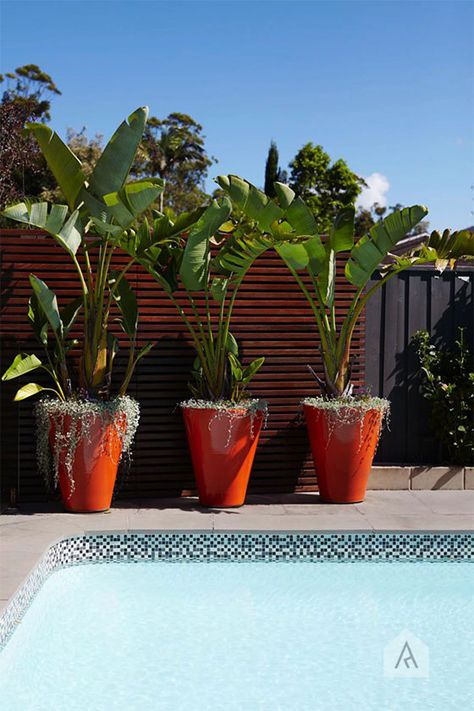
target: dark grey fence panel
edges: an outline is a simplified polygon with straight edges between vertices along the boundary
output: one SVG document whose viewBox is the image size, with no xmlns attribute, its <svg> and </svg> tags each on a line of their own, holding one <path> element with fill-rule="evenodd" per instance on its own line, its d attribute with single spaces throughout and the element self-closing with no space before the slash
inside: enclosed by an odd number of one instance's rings
<svg viewBox="0 0 474 711">
<path fill-rule="evenodd" d="M 374 393 L 387 397 L 393 402 L 390 429 L 384 432 L 377 455 L 377 461 L 381 463 L 441 463 L 439 448 L 429 429 L 429 404 L 419 394 L 419 366 L 416 354 L 410 343 L 413 334 L 420 329 L 427 329 L 438 344 L 453 345 L 457 337 L 459 325 L 464 327 L 467 341 L 472 349 L 474 342 L 474 315 L 473 304 L 474 270 L 459 266 L 456 272 L 447 271 L 440 275 L 435 270 L 428 268 L 413 269 L 392 279 L 377 292 L 367 306 L 366 317 L 366 383 Z"/>
</svg>

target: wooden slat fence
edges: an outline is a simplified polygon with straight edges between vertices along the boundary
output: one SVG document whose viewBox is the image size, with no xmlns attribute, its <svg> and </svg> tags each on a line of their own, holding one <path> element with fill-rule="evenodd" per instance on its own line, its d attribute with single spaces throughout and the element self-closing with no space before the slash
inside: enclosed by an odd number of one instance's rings
<svg viewBox="0 0 474 711">
<path fill-rule="evenodd" d="M 256 263 L 242 286 L 234 317 L 233 332 L 239 341 L 245 361 L 264 354 L 266 361 L 252 388 L 253 395 L 268 400 L 270 412 L 268 427 L 261 437 L 249 491 L 262 493 L 315 490 L 316 482 L 311 466 L 305 429 L 299 418 L 299 401 L 306 395 L 316 392 L 315 383 L 305 367 L 308 362 L 320 371 L 321 365 L 312 313 L 298 287 L 276 254 L 270 253 Z M 187 379 L 194 355 L 185 330 L 166 295 L 141 268 L 135 268 L 129 277 L 138 294 L 140 313 L 140 344 L 153 339 L 157 346 L 140 363 L 130 391 L 141 404 L 141 420 L 130 473 L 122 475 L 117 494 L 121 498 L 172 496 L 189 493 L 194 485 L 181 414 L 175 403 L 187 397 Z M 31 271 L 47 282 L 63 303 L 77 296 L 75 272 L 67 255 L 47 237 L 30 231 L 4 230 L 0 235 L 0 254 L 2 262 L 2 295 L 0 336 L 2 372 L 18 349 L 38 352 L 26 318 L 27 303 L 30 292 L 28 276 Z M 2 419 L 2 473 L 4 497 L 15 487 L 19 501 L 44 499 L 47 494 L 36 470 L 34 451 L 34 426 L 31 400 L 18 405 L 11 400 L 18 382 L 2 383 L 1 413 Z M 364 362 L 364 325 L 362 321 L 355 335 L 354 344 L 357 356 L 354 372 L 355 384 L 362 385 Z M 341 304 L 348 301 L 353 290 L 339 274 L 336 287 L 336 301 Z M 127 258 L 123 255 L 116 260 L 117 266 Z"/>
</svg>

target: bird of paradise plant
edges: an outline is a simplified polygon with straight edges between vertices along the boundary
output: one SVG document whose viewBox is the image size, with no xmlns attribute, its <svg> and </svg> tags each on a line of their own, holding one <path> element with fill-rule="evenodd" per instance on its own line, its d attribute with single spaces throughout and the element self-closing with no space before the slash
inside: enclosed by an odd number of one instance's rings
<svg viewBox="0 0 474 711">
<path fill-rule="evenodd" d="M 273 245 L 300 287 L 312 311 L 320 341 L 324 372 L 319 374 L 313 372 L 324 396 L 330 399 L 351 395 L 353 388 L 351 380 L 351 344 L 354 330 L 366 304 L 373 294 L 398 273 L 413 266 L 430 263 L 441 269 L 454 265 L 458 259 L 472 257 L 474 253 L 474 234 L 467 230 L 450 233 L 448 229 L 442 235 L 434 231 L 425 242 L 401 255 L 391 255 L 391 251 L 427 214 L 427 208 L 417 205 L 397 210 L 372 227 L 367 235 L 355 242 L 354 233 L 354 206 L 347 206 L 336 217 L 329 235 L 323 240 L 318 233 L 315 219 L 309 207 L 285 184 L 275 182 L 276 198 L 269 210 L 266 196 L 249 182 L 233 175 L 219 177 L 217 181 L 234 205 L 237 224 L 240 214 L 246 217 L 249 235 L 257 235 Z M 348 307 L 337 313 L 335 296 L 336 260 L 343 258 L 345 279 L 356 289 Z M 377 271 L 381 278 L 371 285 L 369 283 Z M 230 272 L 226 265 L 222 265 L 224 273 Z M 303 274 L 309 277 L 309 284 L 302 278 Z"/>
<path fill-rule="evenodd" d="M 117 339 L 110 331 L 109 324 L 115 307 L 118 312 L 120 323 L 129 340 L 129 357 L 124 378 L 118 393 L 125 394 L 137 362 L 152 347 L 151 342 L 137 352 L 136 345 L 138 320 L 137 299 L 126 278 L 126 273 L 134 261 L 133 257 L 121 271 L 112 270 L 112 259 L 115 251 L 129 241 L 129 232 L 141 214 L 153 203 L 163 190 L 163 181 L 151 178 L 128 183 L 127 178 L 145 128 L 148 110 L 139 107 L 116 131 L 102 153 L 91 175 L 86 179 L 79 159 L 50 127 L 42 124 L 29 124 L 27 128 L 37 139 L 47 163 L 56 179 L 67 204 L 57 204 L 21 202 L 5 209 L 3 214 L 16 222 L 44 230 L 68 254 L 77 272 L 80 296 L 61 310 L 55 293 L 37 275 L 30 275 L 32 294 L 29 303 L 28 317 L 39 342 L 43 347 L 46 359 L 44 363 L 34 355 L 19 354 L 2 378 L 6 381 L 41 368 L 48 372 L 54 382 L 51 390 L 63 401 L 77 394 L 86 399 L 107 399 L 110 395 L 112 370 L 118 346 Z M 78 384 L 73 384 L 67 356 L 73 346 L 81 347 Z M 35 383 L 30 383 L 17 391 L 16 400 L 24 399 L 46 389 Z M 84 316 L 81 336 L 72 341 L 69 333 L 80 311 Z"/>
<path fill-rule="evenodd" d="M 128 176 L 143 134 L 148 114 L 148 108 L 138 108 L 119 126 L 99 158 L 92 173 L 86 177 L 79 159 L 47 125 L 30 123 L 27 128 L 35 137 L 64 197 L 65 204 L 32 203 L 24 201 L 7 208 L 3 214 L 18 223 L 43 230 L 66 252 L 77 272 L 79 297 L 61 309 L 53 290 L 36 275 L 30 275 L 32 295 L 29 301 L 28 317 L 36 337 L 44 352 L 43 361 L 34 354 L 19 353 L 3 376 L 3 380 L 10 380 L 43 368 L 52 379 L 51 388 L 32 381 L 18 390 L 14 400 L 23 400 L 40 392 L 53 393 L 55 398 L 42 398 L 36 407 L 37 423 L 37 455 L 39 467 L 48 483 L 52 471 L 55 484 L 59 481 L 66 507 L 70 510 L 103 510 L 110 506 L 118 460 L 130 447 L 138 424 L 139 406 L 126 393 L 136 365 L 152 346 L 151 342 L 137 349 L 138 310 L 136 297 L 125 275 L 146 249 L 165 254 L 168 244 L 152 245 L 149 234 L 137 229 L 137 220 L 154 202 L 163 190 L 163 180 L 151 178 L 130 182 Z M 129 354 L 124 376 L 115 398 L 112 393 L 112 373 L 119 342 L 110 328 L 112 317 L 119 322 L 129 341 Z M 130 258 L 121 270 L 114 270 L 113 257 L 117 249 L 125 249 Z M 75 359 L 70 357 L 73 349 L 80 350 L 77 379 L 73 378 Z M 78 446 L 85 450 L 81 456 L 75 457 Z M 80 312 L 83 318 L 80 326 L 75 322 Z M 91 498 L 91 491 L 101 492 L 96 498 Z"/>
</svg>

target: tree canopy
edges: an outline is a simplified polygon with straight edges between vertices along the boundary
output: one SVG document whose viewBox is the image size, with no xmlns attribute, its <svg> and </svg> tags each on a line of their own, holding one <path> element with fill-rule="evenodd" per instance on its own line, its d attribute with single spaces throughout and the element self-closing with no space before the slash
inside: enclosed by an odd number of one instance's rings
<svg viewBox="0 0 474 711">
<path fill-rule="evenodd" d="M 12 72 L 8 72 L 4 75 L 0 74 L 0 83 L 5 85 L 2 99 L 2 103 L 14 102 L 19 105 L 25 104 L 30 118 L 38 120 L 50 120 L 50 97 L 55 94 L 60 96 L 61 92 L 49 74 L 40 69 L 38 65 L 28 64 L 17 68 Z"/>
<path fill-rule="evenodd" d="M 289 185 L 303 199 L 313 212 L 319 233 L 324 233 L 328 232 L 337 213 L 345 206 L 354 203 L 364 184 L 364 180 L 350 170 L 346 162 L 342 158 L 332 163 L 329 155 L 321 146 L 308 142 L 299 150 L 294 159 L 290 164 Z"/>
<path fill-rule="evenodd" d="M 205 138 L 202 134 L 202 126 L 187 114 L 174 112 L 162 120 L 152 116 L 149 120 L 144 133 L 141 153 L 132 170 L 135 175 L 142 177 L 159 177 L 166 181 L 165 189 L 161 196 L 160 209 L 170 208 L 177 213 L 184 210 L 188 211 L 200 206 L 206 199 L 204 184 L 209 168 L 215 160 L 208 156 L 205 147 Z"/>
<path fill-rule="evenodd" d="M 46 189 L 53 188 L 54 180 L 48 168 L 37 143 L 31 135 L 24 136 L 23 129 L 28 121 L 47 121 L 50 117 L 50 97 L 61 93 L 51 77 L 34 64 L 28 64 L 0 76 L 0 84 L 4 85 L 0 105 L 0 209 L 21 197 L 37 197 Z"/>
<path fill-rule="evenodd" d="M 287 182 L 287 173 L 279 167 L 279 156 L 276 143 L 272 140 L 268 153 L 265 169 L 265 178 L 264 191 L 266 195 L 272 198 L 276 196 L 274 185 L 275 182 Z"/>
</svg>

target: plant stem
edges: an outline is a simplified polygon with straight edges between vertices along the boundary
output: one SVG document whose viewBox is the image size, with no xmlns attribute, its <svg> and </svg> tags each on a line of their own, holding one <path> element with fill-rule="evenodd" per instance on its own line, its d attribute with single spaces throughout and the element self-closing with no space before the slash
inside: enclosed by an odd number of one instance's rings
<svg viewBox="0 0 474 711">
<path fill-rule="evenodd" d="M 331 372 L 335 369 L 335 364 L 331 357 L 332 350 L 329 346 L 318 308 L 302 280 L 297 273 L 296 270 L 287 263 L 287 266 L 303 292 L 311 308 L 316 319 L 322 348 L 323 356 L 327 368 L 329 365 Z"/>
<path fill-rule="evenodd" d="M 173 295 L 169 293 L 169 297 L 173 303 L 186 326 L 191 336 L 197 353 L 200 359 L 206 378 L 210 383 L 212 380 L 208 369 L 208 365 L 198 337 L 193 327 L 186 314 Z"/>
</svg>

